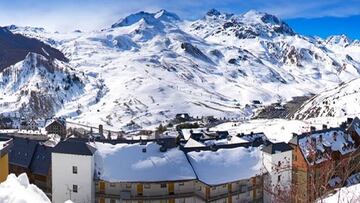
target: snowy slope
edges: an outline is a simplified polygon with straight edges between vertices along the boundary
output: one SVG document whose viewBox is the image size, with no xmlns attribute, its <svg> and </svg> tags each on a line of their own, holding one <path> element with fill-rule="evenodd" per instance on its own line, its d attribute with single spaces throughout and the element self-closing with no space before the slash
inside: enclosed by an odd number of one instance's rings
<svg viewBox="0 0 360 203">
<path fill-rule="evenodd" d="M 195 116 L 212 115 L 219 117 L 247 117 L 252 115 L 251 109 L 245 108 L 253 99 L 266 103 L 290 100 L 292 96 L 305 95 L 311 93 L 318 93 L 360 76 L 360 47 L 356 41 L 350 41 L 345 47 L 344 40 L 323 40 L 319 38 L 304 37 L 296 33 L 285 23 L 276 17 L 265 13 L 253 11 L 238 15 L 221 13 L 212 9 L 201 19 L 194 21 L 183 21 L 175 14 L 162 10 L 155 13 L 140 12 L 121 19 L 108 28 L 99 31 L 63 33 L 51 33 L 41 29 L 15 27 L 10 31 L 39 39 L 62 51 L 70 61 L 69 65 L 86 76 L 88 80 L 82 97 L 76 97 L 57 111 L 57 115 L 70 116 L 74 121 L 95 125 L 104 124 L 108 127 L 116 128 L 133 129 L 139 126 L 153 126 L 172 117 L 178 112 L 187 112 Z"/>
<path fill-rule="evenodd" d="M 318 202 L 329 203 L 352 203 L 359 202 L 360 200 L 359 189 L 360 191 L 360 184 L 355 184 L 357 185 L 354 185 L 347 187 L 340 188 L 336 193 L 328 196 L 321 200 L 318 200 Z"/>
<path fill-rule="evenodd" d="M 34 185 L 29 183 L 28 177 L 24 174 L 26 173 L 22 174 L 17 177 L 13 174 L 9 175 L 6 181 L 0 184 L 0 202 L 3 203 L 49 203 L 51 202 L 48 198 L 44 193 L 43 191 L 42 191 Z"/>
<path fill-rule="evenodd" d="M 360 110 L 359 108 L 360 104 L 360 79 L 355 79 L 350 82 L 341 84 L 340 86 L 330 90 L 324 92 L 314 97 L 306 103 L 295 113 L 294 117 L 299 119 L 315 117 L 335 117 L 339 118 L 360 116 Z"/>
<path fill-rule="evenodd" d="M 1 112 L 15 112 L 19 110 L 25 115 L 36 118 L 44 116 L 51 116 L 60 109 L 68 102 L 84 93 L 84 89 L 85 77 L 64 63 L 56 60 L 49 60 L 41 55 L 33 53 L 29 53 L 24 60 L 3 70 L 0 74 L 0 108 Z"/>
</svg>

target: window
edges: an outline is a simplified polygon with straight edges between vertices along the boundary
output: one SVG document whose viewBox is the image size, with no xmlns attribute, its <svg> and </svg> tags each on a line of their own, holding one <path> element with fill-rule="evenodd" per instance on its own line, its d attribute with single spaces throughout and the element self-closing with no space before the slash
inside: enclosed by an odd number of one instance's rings
<svg viewBox="0 0 360 203">
<path fill-rule="evenodd" d="M 166 183 L 163 183 L 159 186 L 162 188 L 166 188 Z"/>
<path fill-rule="evenodd" d="M 278 181 L 279 183 L 281 179 L 281 175 L 278 175 Z"/>
<path fill-rule="evenodd" d="M 76 193 L 78 192 L 78 185 L 73 185 L 73 192 Z"/>
<path fill-rule="evenodd" d="M 77 174 L 78 173 L 78 169 L 77 166 L 73 166 L 72 169 L 73 174 Z"/>
<path fill-rule="evenodd" d="M 116 203 L 116 200 L 114 199 L 110 199 L 110 203 Z"/>
<path fill-rule="evenodd" d="M 278 167 L 282 166 L 281 165 L 281 161 L 278 161 Z"/>
<path fill-rule="evenodd" d="M 178 184 L 180 185 L 178 186 L 184 186 L 184 183 L 182 182 Z"/>
<path fill-rule="evenodd" d="M 128 189 L 132 188 L 131 184 L 126 184 L 126 188 Z"/>
<path fill-rule="evenodd" d="M 144 187 L 146 189 L 150 189 L 151 188 L 150 184 L 145 184 Z"/>
<path fill-rule="evenodd" d="M 116 184 L 114 183 L 110 183 L 110 187 L 116 187 Z"/>
</svg>

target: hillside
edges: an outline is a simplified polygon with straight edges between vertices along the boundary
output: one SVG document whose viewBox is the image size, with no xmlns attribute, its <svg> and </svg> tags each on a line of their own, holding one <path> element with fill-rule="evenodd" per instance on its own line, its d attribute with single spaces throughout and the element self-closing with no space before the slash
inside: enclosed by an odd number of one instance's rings
<svg viewBox="0 0 360 203">
<path fill-rule="evenodd" d="M 359 110 L 360 102 L 360 79 L 355 79 L 350 82 L 346 83 L 342 83 L 339 87 L 323 92 L 318 95 L 314 97 L 306 103 L 294 114 L 294 118 L 299 119 L 303 119 L 317 117 L 335 117 L 339 118 L 346 117 L 352 117 L 360 115 L 360 108 Z"/>
<path fill-rule="evenodd" d="M 280 19 L 272 15 L 255 11 L 250 11 L 239 15 L 223 13 L 211 9 L 203 18 L 193 21 L 184 21 L 175 14 L 162 10 L 154 13 L 142 12 L 132 14 L 99 31 L 63 33 L 59 32 L 53 33 L 43 29 L 11 26 L 7 28 L 12 32 L 37 39 L 61 51 L 70 60 L 66 65 L 73 68 L 78 73 L 84 73 L 84 88 L 71 99 L 53 111 L 57 115 L 67 116 L 75 121 L 94 125 L 103 124 L 111 128 L 133 129 L 138 126 L 150 127 L 173 117 L 176 113 L 187 112 L 195 116 L 212 115 L 219 117 L 239 118 L 252 116 L 252 107 L 248 107 L 255 99 L 265 104 L 288 101 L 297 96 L 316 94 L 358 77 L 360 72 L 360 48 L 359 43 L 341 36 L 325 39 L 300 35 Z M 1 107 L 1 112 L 7 112 L 8 108 Z"/>
</svg>

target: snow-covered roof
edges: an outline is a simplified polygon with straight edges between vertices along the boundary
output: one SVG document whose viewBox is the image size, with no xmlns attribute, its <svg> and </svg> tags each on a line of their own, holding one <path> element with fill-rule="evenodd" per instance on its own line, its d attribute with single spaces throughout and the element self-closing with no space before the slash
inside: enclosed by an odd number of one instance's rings
<svg viewBox="0 0 360 203">
<path fill-rule="evenodd" d="M 189 180 L 196 179 L 196 176 L 183 151 L 182 151 L 177 148 L 168 149 L 165 153 L 160 151 L 161 146 L 154 142 L 149 142 L 143 146 L 139 143 L 131 144 L 120 143 L 122 144 L 114 144 L 96 142 L 92 145 L 98 149 L 95 155 L 97 175 L 100 179 L 111 182 L 157 182 L 166 181 Z"/>
<path fill-rule="evenodd" d="M 193 129 L 182 129 L 182 131 L 181 131 L 183 136 L 185 140 L 187 140 L 191 137 L 191 133 L 203 133 L 201 132 L 206 131 L 206 128 L 195 128 Z"/>
<path fill-rule="evenodd" d="M 349 127 L 350 130 L 352 128 L 357 134 L 358 135 L 360 136 L 360 119 L 357 117 L 355 117 L 351 123 Z"/>
<path fill-rule="evenodd" d="M 343 155 L 352 152 L 356 150 L 355 143 L 350 135 L 346 133 L 340 128 L 331 129 L 313 132 L 308 135 L 300 137 L 298 141 L 299 146 L 305 158 L 309 164 L 317 164 L 322 162 L 331 158 L 330 152 L 335 152 L 335 151 L 339 152 Z"/>
<path fill-rule="evenodd" d="M 220 149 L 216 151 L 205 151 L 195 152 L 197 151 L 189 152 L 187 155 L 191 164 L 192 165 L 199 180 L 204 183 L 210 185 L 218 185 L 226 183 L 233 182 L 254 177 L 260 174 L 263 167 L 262 162 L 262 154 L 259 148 L 255 148 L 251 147 L 247 148 L 243 147 L 236 147 L 238 148 L 226 149 Z"/>
<path fill-rule="evenodd" d="M 189 139 L 184 146 L 186 148 L 200 147 L 204 147 L 205 145 L 202 143 L 195 140 L 191 138 L 189 138 Z"/>
<path fill-rule="evenodd" d="M 8 138 L 0 138 L 0 157 L 7 153 L 10 146 L 12 142 L 12 139 Z"/>
<path fill-rule="evenodd" d="M 220 139 L 216 140 L 217 139 L 208 140 L 204 141 L 204 142 L 206 146 L 217 145 L 223 145 L 232 144 L 247 143 L 248 141 L 244 139 L 240 138 L 236 136 L 229 136 L 229 137 L 224 139 Z"/>
</svg>

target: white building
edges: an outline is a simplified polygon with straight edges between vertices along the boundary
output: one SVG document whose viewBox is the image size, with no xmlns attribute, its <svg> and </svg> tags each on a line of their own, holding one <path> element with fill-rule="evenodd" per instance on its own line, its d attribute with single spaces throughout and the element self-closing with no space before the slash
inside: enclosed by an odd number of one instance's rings
<svg viewBox="0 0 360 203">
<path fill-rule="evenodd" d="M 97 148 L 95 160 L 97 179 L 96 198 L 99 203 L 117 202 L 184 202 L 191 203 L 196 202 L 193 192 L 195 185 L 196 176 L 184 153 L 178 147 L 168 148 L 164 148 L 156 142 L 140 142 L 131 144 L 123 143 L 112 144 L 108 143 L 94 142 L 93 146 Z"/>
<path fill-rule="evenodd" d="M 262 149 L 263 153 L 263 162 L 265 169 L 266 167 L 267 174 L 264 178 L 264 202 L 276 202 L 289 200 L 290 202 L 292 175 L 292 147 L 282 141 L 281 143 L 272 143 L 266 146 Z"/>
<path fill-rule="evenodd" d="M 54 149 L 52 156 L 52 203 L 62 203 L 68 200 L 78 203 L 91 203 L 95 202 L 95 190 L 94 175 L 95 173 L 94 156 L 96 149 L 82 141 L 68 140 L 69 141 L 60 142 Z"/>
<path fill-rule="evenodd" d="M 192 151 L 187 153 L 188 158 L 198 178 L 195 185 L 194 193 L 198 196 L 205 202 L 262 202 L 263 198 L 263 192 L 262 188 L 263 184 L 262 177 L 263 168 L 262 161 L 262 153 L 259 147 L 245 147 L 239 146 L 234 148 L 223 148 L 216 151 L 210 150 Z"/>
</svg>

